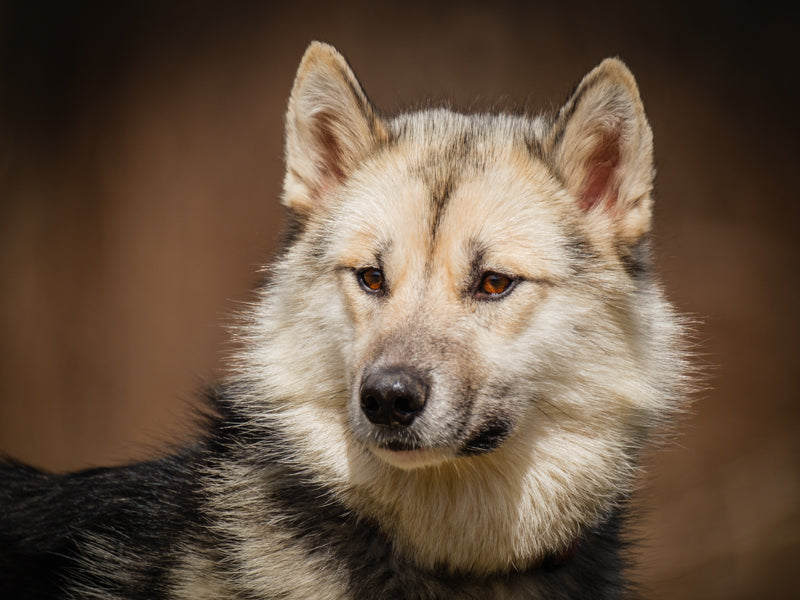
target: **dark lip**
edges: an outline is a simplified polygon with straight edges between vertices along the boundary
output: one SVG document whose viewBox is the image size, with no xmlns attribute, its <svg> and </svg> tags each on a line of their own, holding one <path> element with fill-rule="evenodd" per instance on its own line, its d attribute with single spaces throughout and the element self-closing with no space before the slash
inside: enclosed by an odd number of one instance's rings
<svg viewBox="0 0 800 600">
<path fill-rule="evenodd" d="M 417 444 L 410 443 L 401 441 L 386 441 L 377 445 L 379 448 L 396 452 L 421 450 L 422 448 Z"/>
<path fill-rule="evenodd" d="M 361 442 L 369 446 L 376 448 L 393 451 L 411 451 L 425 449 L 427 445 L 421 443 L 415 431 L 410 428 L 394 430 L 372 426 L 370 431 L 358 431 L 357 436 Z"/>
</svg>

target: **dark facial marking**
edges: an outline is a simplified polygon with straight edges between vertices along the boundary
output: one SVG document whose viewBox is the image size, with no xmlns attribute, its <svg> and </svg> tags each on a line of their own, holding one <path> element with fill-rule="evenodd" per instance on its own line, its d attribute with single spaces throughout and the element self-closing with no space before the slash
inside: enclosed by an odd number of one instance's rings
<svg viewBox="0 0 800 600">
<path fill-rule="evenodd" d="M 541 141 L 537 139 L 533 138 L 525 138 L 525 145 L 529 153 L 532 158 L 537 160 L 544 161 L 546 157 Z"/>
<path fill-rule="evenodd" d="M 511 432 L 511 423 L 504 419 L 498 417 L 489 421 L 470 438 L 464 444 L 459 454 L 463 456 L 472 456 L 487 453 L 497 448 L 507 439 Z"/>
<path fill-rule="evenodd" d="M 446 206 L 451 196 L 454 186 L 453 174 L 449 173 L 442 178 L 434 181 L 427 182 L 430 191 L 432 212 L 431 227 L 431 239 L 435 239 Z"/>
<path fill-rule="evenodd" d="M 617 254 L 626 272 L 632 279 L 637 280 L 644 278 L 650 273 L 651 267 L 650 244 L 646 236 L 631 246 L 623 244 L 618 244 L 616 248 Z"/>
<path fill-rule="evenodd" d="M 584 234 L 576 229 L 567 232 L 568 241 L 564 247 L 571 261 L 571 269 L 574 275 L 579 275 L 589 269 L 592 262 L 597 259 L 597 254 L 589 241 Z"/>
<path fill-rule="evenodd" d="M 468 161 L 473 160 L 474 133 L 466 129 L 450 144 L 443 149 L 434 150 L 425 157 L 423 164 L 419 166 L 418 173 L 429 191 L 431 204 L 431 239 L 435 239 L 443 215 L 454 190 L 459 177 Z"/>
</svg>

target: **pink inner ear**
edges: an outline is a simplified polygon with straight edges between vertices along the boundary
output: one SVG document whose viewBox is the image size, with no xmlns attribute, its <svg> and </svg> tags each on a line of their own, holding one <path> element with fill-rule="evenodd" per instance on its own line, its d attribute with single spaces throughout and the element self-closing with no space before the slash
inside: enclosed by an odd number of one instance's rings
<svg viewBox="0 0 800 600">
<path fill-rule="evenodd" d="M 620 135 L 618 131 L 611 130 L 603 132 L 600 141 L 590 156 L 587 166 L 587 175 L 580 196 L 580 208 L 584 211 L 588 211 L 600 204 L 605 204 L 606 208 L 611 208 L 616 204 L 618 191 L 614 175 L 620 162 Z"/>
<path fill-rule="evenodd" d="M 318 184 L 320 191 L 324 191 L 332 185 L 345 179 L 345 175 L 342 164 L 342 151 L 334 130 L 335 128 L 334 117 L 324 112 L 316 116 L 315 133 L 318 146 L 317 166 L 319 173 L 319 179 Z"/>
</svg>

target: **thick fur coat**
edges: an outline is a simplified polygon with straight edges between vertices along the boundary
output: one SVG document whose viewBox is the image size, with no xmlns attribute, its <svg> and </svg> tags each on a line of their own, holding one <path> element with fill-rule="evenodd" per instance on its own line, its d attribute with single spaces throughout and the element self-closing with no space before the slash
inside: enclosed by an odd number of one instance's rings
<svg viewBox="0 0 800 600">
<path fill-rule="evenodd" d="M 588 74 L 555 116 L 534 117 L 506 114 L 462 114 L 439 108 L 384 117 L 373 107 L 343 57 L 329 45 L 312 43 L 301 62 L 290 98 L 286 124 L 286 173 L 283 198 L 289 223 L 285 245 L 271 267 L 269 280 L 239 331 L 233 376 L 213 391 L 203 435 L 184 449 L 148 463 L 62 475 L 46 474 L 8 460 L 0 470 L 0 586 L 14 598 L 188 599 L 617 598 L 627 594 L 624 541 L 627 503 L 642 452 L 681 407 L 686 389 L 683 327 L 651 273 L 648 244 L 652 213 L 653 139 L 633 77 L 621 61 L 609 58 Z"/>
</svg>

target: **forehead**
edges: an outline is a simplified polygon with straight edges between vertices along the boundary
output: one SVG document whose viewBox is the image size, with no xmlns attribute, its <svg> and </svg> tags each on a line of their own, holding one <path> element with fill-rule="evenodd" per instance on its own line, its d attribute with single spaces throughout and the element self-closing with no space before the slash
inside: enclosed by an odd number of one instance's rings
<svg viewBox="0 0 800 600">
<path fill-rule="evenodd" d="M 565 219 L 569 218 L 569 208 L 560 185 L 545 164 L 534 156 L 530 146 L 536 135 L 534 124 L 514 117 L 468 117 L 444 113 L 398 123 L 396 142 L 375 155 L 356 173 L 344 192 L 346 197 L 339 206 L 336 219 L 343 243 L 351 242 L 366 252 L 390 245 L 395 249 L 432 252 L 437 247 L 470 244 L 489 252 L 530 252 L 541 256 L 559 245 Z"/>
</svg>

